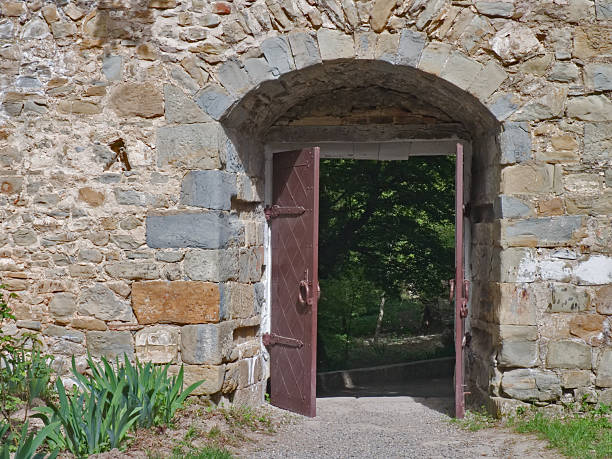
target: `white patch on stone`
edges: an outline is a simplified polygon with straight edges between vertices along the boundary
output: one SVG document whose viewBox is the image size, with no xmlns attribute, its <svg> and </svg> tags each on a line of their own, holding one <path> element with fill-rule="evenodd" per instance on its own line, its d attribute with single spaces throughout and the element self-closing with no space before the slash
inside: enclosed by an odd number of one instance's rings
<svg viewBox="0 0 612 459">
<path fill-rule="evenodd" d="M 516 283 L 527 282 L 532 282 L 536 279 L 538 268 L 538 264 L 531 253 L 527 252 L 526 256 L 521 259 L 517 271 Z"/>
<path fill-rule="evenodd" d="M 587 261 L 581 262 L 575 270 L 575 274 L 579 284 L 586 285 L 602 285 L 612 283 L 612 258 L 602 255 L 598 255 L 594 256 L 591 256 Z"/>
<path fill-rule="evenodd" d="M 571 269 L 566 262 L 562 261 L 548 260 L 541 260 L 539 263 L 541 276 L 543 280 L 568 281 L 571 275 Z"/>
</svg>

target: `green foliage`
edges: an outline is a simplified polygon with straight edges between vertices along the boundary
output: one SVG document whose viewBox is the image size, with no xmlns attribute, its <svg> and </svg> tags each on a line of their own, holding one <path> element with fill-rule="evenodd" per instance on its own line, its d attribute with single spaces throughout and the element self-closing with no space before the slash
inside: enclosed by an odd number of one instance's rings
<svg viewBox="0 0 612 459">
<path fill-rule="evenodd" d="M 49 435 L 49 443 L 51 447 L 63 450 L 67 449 L 78 457 L 83 457 L 119 447 L 126 436 L 127 432 L 138 419 L 139 408 L 129 411 L 122 402 L 123 392 L 127 382 L 123 381 L 117 386 L 117 392 L 111 393 L 107 389 L 86 391 L 68 396 L 60 377 L 56 381 L 56 388 L 59 399 L 59 404 L 35 409 L 39 412 L 36 416 L 43 420 L 46 426 L 57 424 L 61 425 L 62 430 L 57 429 Z"/>
<path fill-rule="evenodd" d="M 173 450 L 172 459 L 231 459 L 235 457 L 228 451 L 226 449 L 214 446 L 207 446 L 200 448 L 186 448 L 182 446 L 178 446 Z M 157 459 L 161 456 L 149 455 L 153 459 Z"/>
<path fill-rule="evenodd" d="M 123 365 L 117 360 L 115 370 L 104 357 L 101 364 L 97 364 L 89 355 L 88 362 L 92 372 L 92 376 L 84 376 L 77 371 L 74 358 L 72 364 L 73 375 L 78 381 L 80 387 L 68 395 L 60 379 L 55 382 L 60 404 L 37 408 L 38 416 L 48 425 L 58 422 L 63 429 L 54 431 L 50 436 L 49 443 L 52 448 L 67 449 L 77 456 L 81 457 L 121 447 L 130 429 L 137 425 L 147 427 L 169 423 L 190 393 L 204 381 L 200 381 L 183 390 L 183 367 L 173 378 L 168 375 L 169 365 L 162 366 L 137 362 L 133 366 L 126 356 Z"/>
<path fill-rule="evenodd" d="M 439 281 L 451 278 L 453 267 L 454 237 L 454 158 L 445 156 L 432 157 L 415 157 L 407 161 L 322 160 L 320 183 L 320 212 L 322 224 L 320 230 L 320 278 L 335 278 L 349 266 L 362 268 L 367 278 L 379 288 L 397 296 L 405 290 L 424 298 L 435 298 L 445 289 Z"/>
<path fill-rule="evenodd" d="M 29 423 L 26 421 L 23 425 L 19 436 L 8 434 L 9 429 L 8 425 L 0 423 L 0 438 L 3 442 L 0 446 L 0 459 L 9 459 L 11 456 L 11 447 L 14 447 L 14 454 L 13 459 L 45 459 L 43 458 L 53 459 L 58 456 L 58 451 L 55 451 L 48 456 L 43 453 L 37 453 L 36 450 L 42 445 L 45 440 L 58 426 L 57 424 L 52 424 L 45 427 L 36 433 L 32 432 L 28 433 Z"/>
<path fill-rule="evenodd" d="M 612 424 L 609 417 L 612 412 L 609 406 L 601 403 L 598 407 L 583 406 L 583 412 L 575 412 L 565 416 L 552 418 L 545 415 L 540 411 L 534 410 L 530 412 L 522 410 L 512 422 L 516 431 L 523 433 L 535 433 L 542 438 L 547 439 L 552 447 L 557 448 L 566 456 L 580 458 L 612 458 Z"/>
</svg>

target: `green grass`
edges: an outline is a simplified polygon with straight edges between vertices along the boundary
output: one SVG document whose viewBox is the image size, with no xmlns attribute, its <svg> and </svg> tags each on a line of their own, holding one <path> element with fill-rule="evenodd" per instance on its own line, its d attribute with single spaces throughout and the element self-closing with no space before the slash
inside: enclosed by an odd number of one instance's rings
<svg viewBox="0 0 612 459">
<path fill-rule="evenodd" d="M 540 412 L 521 414 L 511 422 L 518 433 L 535 433 L 541 438 L 548 440 L 552 447 L 559 449 L 561 453 L 569 457 L 585 459 L 590 458 L 612 458 L 612 423 L 608 417 L 612 412 L 609 406 L 601 405 L 597 408 L 589 408 L 584 412 L 571 414 L 563 417 L 555 418 L 548 417 Z"/>
<path fill-rule="evenodd" d="M 231 459 L 235 457 L 229 452 L 227 450 L 212 446 L 207 446 L 202 448 L 190 451 L 185 454 L 182 453 L 177 456 L 173 456 L 177 459 L 181 458 L 188 459 Z"/>
</svg>

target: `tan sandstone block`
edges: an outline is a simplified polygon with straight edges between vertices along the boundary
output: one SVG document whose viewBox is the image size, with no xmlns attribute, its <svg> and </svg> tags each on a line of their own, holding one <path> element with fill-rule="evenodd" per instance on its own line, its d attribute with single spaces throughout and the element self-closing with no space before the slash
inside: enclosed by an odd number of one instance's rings
<svg viewBox="0 0 612 459">
<path fill-rule="evenodd" d="M 217 284 L 197 281 L 154 281 L 150 282 L 135 282 L 132 287 L 132 304 L 134 312 L 140 324 L 168 323 L 185 324 L 194 324 L 218 322 L 220 315 L 220 292 Z"/>
<path fill-rule="evenodd" d="M 522 164 L 504 168 L 502 171 L 502 192 L 506 194 L 521 193 L 531 193 L 548 192 L 552 191 L 554 175 L 554 166 L 549 164 Z"/>
<path fill-rule="evenodd" d="M 79 199 L 85 202 L 91 206 L 94 207 L 100 206 L 104 201 L 105 197 L 104 193 L 96 191 L 88 186 L 83 188 L 79 189 Z"/>
<path fill-rule="evenodd" d="M 581 338 L 588 342 L 593 338 L 603 332 L 605 316 L 596 314 L 580 314 L 573 317 L 570 323 L 570 333 L 573 335 Z"/>
<path fill-rule="evenodd" d="M 204 380 L 204 382 L 194 390 L 193 395 L 208 395 L 216 393 L 220 391 L 223 384 L 223 380 L 225 372 L 225 365 L 183 365 L 184 373 L 184 388 L 196 382 Z M 176 375 L 180 369 L 180 366 L 171 366 L 169 369 L 169 375 Z"/>
<path fill-rule="evenodd" d="M 598 313 L 608 315 L 612 315 L 612 284 L 599 288 L 595 292 L 594 303 L 596 307 Z"/>
<path fill-rule="evenodd" d="M 150 83 L 125 83 L 117 86 L 113 91 L 111 95 L 111 104 L 114 110 L 121 116 L 129 117 L 134 116 L 145 118 L 154 118 L 164 115 L 164 103 L 162 93 Z"/>
</svg>

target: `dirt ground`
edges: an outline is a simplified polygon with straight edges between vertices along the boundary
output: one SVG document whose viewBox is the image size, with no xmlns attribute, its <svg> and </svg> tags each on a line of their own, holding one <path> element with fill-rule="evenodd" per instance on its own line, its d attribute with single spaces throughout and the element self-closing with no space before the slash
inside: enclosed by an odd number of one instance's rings
<svg viewBox="0 0 612 459">
<path fill-rule="evenodd" d="M 305 418 L 268 405 L 255 409 L 213 409 L 195 401 L 182 411 L 171 428 L 154 431 L 140 430 L 126 452 L 113 451 L 95 456 L 99 459 L 132 458 L 181 458 L 207 445 L 225 448 L 238 458 L 309 458 L 521 458 L 559 458 L 560 454 L 547 448 L 547 443 L 532 436 L 516 434 L 507 429 L 495 427 L 473 432 L 462 429 L 449 416 L 453 408 L 452 382 L 448 379 L 416 380 L 400 386 L 370 387 L 359 388 L 349 395 L 330 396 L 317 399 L 317 417 Z"/>
</svg>

